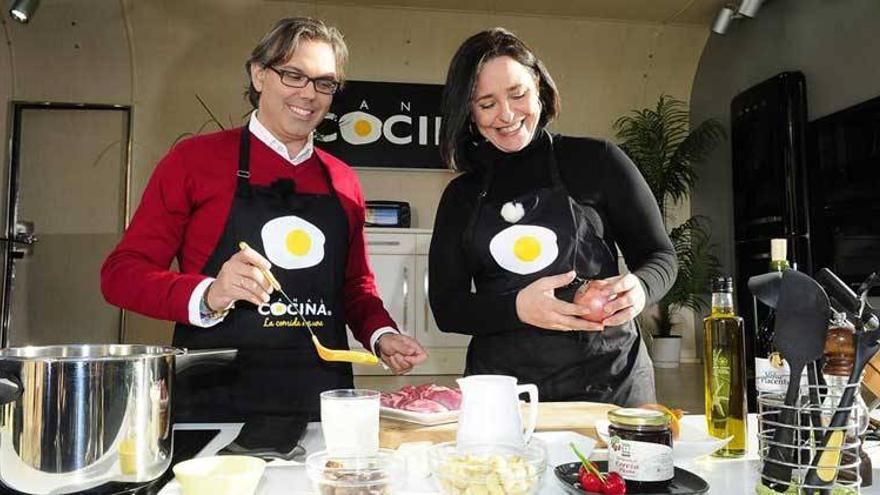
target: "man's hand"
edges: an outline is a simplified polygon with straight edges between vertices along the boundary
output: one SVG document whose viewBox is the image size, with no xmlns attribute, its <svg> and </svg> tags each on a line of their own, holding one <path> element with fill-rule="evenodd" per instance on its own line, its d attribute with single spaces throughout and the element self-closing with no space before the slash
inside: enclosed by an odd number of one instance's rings
<svg viewBox="0 0 880 495">
<path fill-rule="evenodd" d="M 229 308 L 236 301 L 241 300 L 248 301 L 258 306 L 269 301 L 269 295 L 272 291 L 272 287 L 260 270 L 261 267 L 267 270 L 271 268 L 271 263 L 250 247 L 238 252 L 223 264 L 215 280 L 208 288 L 206 294 L 206 301 L 209 308 L 215 311 L 219 311 Z"/>
<path fill-rule="evenodd" d="M 381 336 L 376 344 L 376 350 L 380 359 L 390 367 L 395 374 L 401 375 L 411 371 L 414 366 L 423 362 L 427 359 L 428 355 L 422 346 L 414 339 L 405 335 L 392 333 L 388 333 Z"/>
</svg>

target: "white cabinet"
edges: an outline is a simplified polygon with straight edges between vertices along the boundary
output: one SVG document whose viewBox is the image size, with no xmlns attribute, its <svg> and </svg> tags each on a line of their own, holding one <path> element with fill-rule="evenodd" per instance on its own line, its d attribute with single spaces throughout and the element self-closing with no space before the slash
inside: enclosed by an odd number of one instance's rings
<svg viewBox="0 0 880 495">
<path fill-rule="evenodd" d="M 403 332 L 418 339 L 429 353 L 429 360 L 415 369 L 412 374 L 461 374 L 464 369 L 464 359 L 469 336 L 442 332 L 438 329 L 429 305 L 427 293 L 430 287 L 428 276 L 428 252 L 431 236 L 430 231 L 421 229 L 367 229 L 367 247 L 369 262 L 375 275 L 378 292 L 391 316 Z M 355 375 L 388 374 L 377 367 L 355 366 Z M 361 348 L 360 344 L 349 334 L 350 345 L 354 348 Z"/>
</svg>

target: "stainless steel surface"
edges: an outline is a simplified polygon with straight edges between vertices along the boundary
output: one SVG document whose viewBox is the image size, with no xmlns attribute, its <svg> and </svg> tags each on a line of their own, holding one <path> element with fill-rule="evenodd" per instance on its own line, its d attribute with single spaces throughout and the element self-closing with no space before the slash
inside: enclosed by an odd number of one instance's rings
<svg viewBox="0 0 880 495">
<path fill-rule="evenodd" d="M 187 352 L 169 347 L 133 345 L 61 345 L 57 346 L 11 348 L 0 350 L 0 378 L 7 380 L 7 386 L 0 387 L 0 469 L 0 482 L 7 487 L 33 494 L 64 494 L 83 490 L 109 482 L 147 482 L 159 477 L 170 465 L 172 453 L 171 417 L 171 395 L 176 356 Z M 206 353 L 210 358 L 218 353 L 212 350 Z"/>
<path fill-rule="evenodd" d="M 410 331 L 408 324 L 408 294 L 409 290 L 408 285 L 408 270 L 405 265 L 403 268 L 402 298 L 403 296 L 403 317 L 402 328 L 404 332 L 408 332 L 413 333 L 414 329 Z"/>
<path fill-rule="evenodd" d="M 169 347 L 141 345 L 66 345 L 44 346 L 30 346 L 0 349 L 0 360 L 13 361 L 20 361 L 38 359 L 53 361 L 77 361 L 85 359 L 96 360 L 138 359 L 169 354 L 183 353 L 184 351 Z"/>
<path fill-rule="evenodd" d="M 424 327 L 426 334 L 429 330 L 431 325 L 429 324 L 430 318 L 429 295 L 428 288 L 429 290 L 429 271 L 427 267 L 424 269 L 423 284 L 424 301 L 423 304 L 423 320 L 425 323 Z"/>
<path fill-rule="evenodd" d="M 785 464 L 797 474 L 803 494 L 810 488 L 819 494 L 819 490 L 846 489 L 857 494 L 861 481 L 859 452 L 861 441 L 859 435 L 851 435 L 849 430 L 857 428 L 857 421 L 839 426 L 830 426 L 830 419 L 841 410 L 854 417 L 859 414 L 858 407 L 852 403 L 839 404 L 844 390 L 832 390 L 825 385 L 812 385 L 802 380 L 797 400 L 793 406 L 785 405 L 783 393 L 763 392 L 758 393 L 758 456 L 764 465 L 782 462 L 770 453 L 774 446 L 784 447 L 792 451 L 793 455 Z M 825 469 L 835 472 L 833 485 L 819 483 L 805 476 L 825 449 L 842 455 L 837 463 L 825 465 Z M 838 446 L 819 445 L 835 431 L 847 431 L 844 441 Z M 774 438 L 775 430 L 786 429 L 793 431 L 780 445 Z M 764 476 L 769 482 L 788 485 L 793 481 L 778 478 L 772 474 Z M 786 423 L 781 419 L 782 411 L 793 410 L 789 415 L 794 418 L 794 423 Z M 811 402 L 810 395 L 820 394 L 825 396 L 823 403 L 818 405 Z M 853 393 L 858 390 L 858 382 L 844 386 Z M 815 424 L 810 418 L 815 415 L 823 419 L 820 424 Z"/>
<path fill-rule="evenodd" d="M 19 258 L 33 254 L 34 246 L 38 239 L 34 232 L 34 222 L 28 221 L 19 221 L 15 223 L 12 251 L 12 256 Z"/>
</svg>

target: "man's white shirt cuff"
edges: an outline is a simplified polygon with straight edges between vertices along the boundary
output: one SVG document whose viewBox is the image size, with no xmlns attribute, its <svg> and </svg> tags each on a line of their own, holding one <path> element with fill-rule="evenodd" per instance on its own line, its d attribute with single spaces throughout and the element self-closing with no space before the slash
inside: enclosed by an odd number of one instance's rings
<svg viewBox="0 0 880 495">
<path fill-rule="evenodd" d="M 399 334 L 400 332 L 392 327 L 385 326 L 375 331 L 371 337 L 370 342 L 370 347 L 372 350 L 373 354 L 379 356 L 376 348 L 376 343 L 378 342 L 379 338 L 388 333 Z"/>
<path fill-rule="evenodd" d="M 188 305 L 188 312 L 190 324 L 199 327 L 206 328 L 211 327 L 223 321 L 224 317 L 214 318 L 203 318 L 201 310 L 201 302 L 205 293 L 210 285 L 215 279 L 210 277 L 205 279 L 196 286 L 191 295 Z"/>
</svg>

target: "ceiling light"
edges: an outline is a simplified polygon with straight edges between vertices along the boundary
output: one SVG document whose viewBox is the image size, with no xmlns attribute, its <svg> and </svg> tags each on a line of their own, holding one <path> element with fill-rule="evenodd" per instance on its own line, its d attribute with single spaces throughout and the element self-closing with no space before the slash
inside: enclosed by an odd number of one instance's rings
<svg viewBox="0 0 880 495">
<path fill-rule="evenodd" d="M 757 13 L 761 6 L 764 0 L 742 0 L 738 10 L 739 14 L 748 17 L 754 17 Z"/>
<path fill-rule="evenodd" d="M 735 7 L 726 4 L 721 10 L 717 16 L 712 28 L 712 31 L 718 34 L 725 34 L 736 14 Z"/>
<path fill-rule="evenodd" d="M 9 11 L 10 16 L 17 21 L 23 23 L 29 22 L 32 18 L 39 5 L 39 0 L 15 0 L 12 4 L 12 6 Z"/>
</svg>

